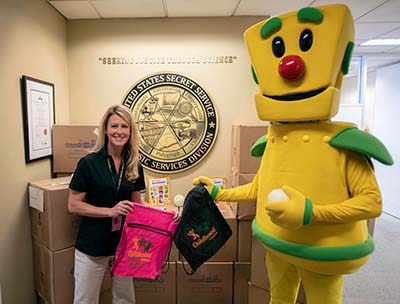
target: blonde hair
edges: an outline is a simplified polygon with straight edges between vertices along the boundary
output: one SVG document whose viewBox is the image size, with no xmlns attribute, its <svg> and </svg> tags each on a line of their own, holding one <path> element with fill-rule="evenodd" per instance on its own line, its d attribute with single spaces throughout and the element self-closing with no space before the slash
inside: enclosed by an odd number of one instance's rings
<svg viewBox="0 0 400 304">
<path fill-rule="evenodd" d="M 96 152 L 100 151 L 107 143 L 108 139 L 106 134 L 107 126 L 109 119 L 113 114 L 118 115 L 122 119 L 129 125 L 130 129 L 130 137 L 128 141 L 124 146 L 123 157 L 129 156 L 126 162 L 126 168 L 125 175 L 129 181 L 135 181 L 139 176 L 138 172 L 139 154 L 139 149 L 138 144 L 139 138 L 136 124 L 129 109 L 122 105 L 114 105 L 109 107 L 105 114 L 103 116 L 100 123 L 99 130 L 99 134 L 98 139 L 93 149 Z"/>
</svg>

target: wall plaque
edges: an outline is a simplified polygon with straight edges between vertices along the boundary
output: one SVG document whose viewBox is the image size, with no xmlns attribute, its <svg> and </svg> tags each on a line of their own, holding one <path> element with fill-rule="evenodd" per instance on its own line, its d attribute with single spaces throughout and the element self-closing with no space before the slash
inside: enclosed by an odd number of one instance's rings
<svg viewBox="0 0 400 304">
<path fill-rule="evenodd" d="M 122 104 L 130 108 L 137 123 L 140 141 L 140 159 L 143 166 L 152 171 L 161 172 L 176 173 L 189 169 L 201 162 L 211 149 L 215 142 L 218 130 L 218 115 L 210 94 L 200 85 L 186 76 L 170 72 L 164 72 L 148 76 L 134 84 L 124 98 Z"/>
</svg>

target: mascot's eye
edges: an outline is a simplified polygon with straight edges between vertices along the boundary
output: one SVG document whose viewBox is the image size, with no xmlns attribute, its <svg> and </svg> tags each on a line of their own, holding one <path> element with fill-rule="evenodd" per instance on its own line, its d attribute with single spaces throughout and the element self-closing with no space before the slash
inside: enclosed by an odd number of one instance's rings
<svg viewBox="0 0 400 304">
<path fill-rule="evenodd" d="M 275 37 L 272 42 L 272 50 L 274 54 L 277 58 L 279 58 L 283 56 L 285 52 L 285 47 L 283 39 L 280 37 Z"/>
<path fill-rule="evenodd" d="M 299 42 L 300 48 L 303 52 L 307 51 L 311 48 L 313 41 L 313 35 L 311 30 L 307 29 L 301 33 Z"/>
</svg>

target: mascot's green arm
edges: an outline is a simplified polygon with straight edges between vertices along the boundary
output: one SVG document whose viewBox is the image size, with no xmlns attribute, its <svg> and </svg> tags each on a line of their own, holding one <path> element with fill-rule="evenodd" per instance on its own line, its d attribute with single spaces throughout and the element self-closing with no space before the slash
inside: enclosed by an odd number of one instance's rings
<svg viewBox="0 0 400 304">
<path fill-rule="evenodd" d="M 373 158 L 386 165 L 392 165 L 393 161 L 392 157 L 382 142 L 372 135 L 366 132 L 360 130 L 356 128 L 348 128 L 343 130 L 337 134 L 331 139 L 330 144 L 331 146 L 346 149 L 353 150 Z M 255 157 L 261 157 L 263 154 L 267 144 L 267 135 L 262 135 L 254 144 L 251 149 L 251 155 Z"/>
<path fill-rule="evenodd" d="M 383 164 L 388 165 L 393 165 L 393 159 L 389 152 L 383 144 L 382 142 L 372 135 L 366 132 L 360 130 L 356 128 L 348 128 L 343 130 L 334 136 L 329 143 L 331 146 L 355 151 L 368 156 L 375 159 Z"/>
</svg>

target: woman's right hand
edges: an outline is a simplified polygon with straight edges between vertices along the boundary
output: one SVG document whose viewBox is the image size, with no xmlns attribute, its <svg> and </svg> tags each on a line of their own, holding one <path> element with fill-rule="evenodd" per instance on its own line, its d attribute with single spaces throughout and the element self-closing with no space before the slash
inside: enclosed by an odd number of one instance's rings
<svg viewBox="0 0 400 304">
<path fill-rule="evenodd" d="M 133 210 L 133 202 L 126 200 L 125 200 L 118 202 L 112 209 L 111 207 L 110 217 L 117 217 L 123 215 L 125 216 L 128 212 L 132 212 Z"/>
</svg>

